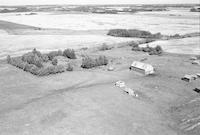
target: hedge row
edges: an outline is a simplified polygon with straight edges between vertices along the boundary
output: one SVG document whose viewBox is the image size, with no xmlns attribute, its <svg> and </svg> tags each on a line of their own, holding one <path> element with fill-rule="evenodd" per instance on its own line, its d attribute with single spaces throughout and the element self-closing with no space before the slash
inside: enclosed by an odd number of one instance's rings
<svg viewBox="0 0 200 135">
<path fill-rule="evenodd" d="M 161 33 L 152 34 L 151 32 L 147 31 L 140 30 L 134 29 L 112 29 L 106 34 L 108 35 L 118 37 L 130 37 L 145 38 L 155 38 L 157 39 L 162 37 Z"/>
<path fill-rule="evenodd" d="M 139 47 L 139 45 L 134 45 L 136 46 L 133 46 L 132 50 L 135 51 L 139 51 L 148 52 L 150 56 L 151 55 L 159 55 L 163 53 L 163 51 L 161 47 L 161 46 L 152 47 L 146 46 L 148 47 Z"/>
<path fill-rule="evenodd" d="M 87 68 L 87 69 L 99 66 L 106 65 L 108 64 L 108 59 L 104 56 L 99 56 L 99 57 L 95 59 L 88 56 L 86 56 L 82 59 L 82 63 L 81 67 L 83 68 Z"/>
</svg>

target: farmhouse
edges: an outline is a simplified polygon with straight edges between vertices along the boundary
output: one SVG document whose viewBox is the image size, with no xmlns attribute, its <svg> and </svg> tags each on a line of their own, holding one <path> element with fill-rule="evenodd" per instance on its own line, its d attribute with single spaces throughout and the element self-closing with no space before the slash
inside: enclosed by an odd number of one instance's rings
<svg viewBox="0 0 200 135">
<path fill-rule="evenodd" d="M 154 67 L 152 65 L 144 63 L 137 61 L 135 61 L 131 64 L 130 69 L 131 70 L 133 70 L 138 72 L 143 73 L 146 75 L 154 74 L 155 72 Z"/>
</svg>

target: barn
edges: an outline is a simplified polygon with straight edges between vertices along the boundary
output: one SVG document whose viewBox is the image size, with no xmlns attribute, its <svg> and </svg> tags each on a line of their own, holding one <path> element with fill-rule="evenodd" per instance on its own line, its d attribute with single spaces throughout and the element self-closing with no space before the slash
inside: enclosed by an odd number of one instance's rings
<svg viewBox="0 0 200 135">
<path fill-rule="evenodd" d="M 146 75 L 154 74 L 155 72 L 154 67 L 152 65 L 144 63 L 137 61 L 135 61 L 131 64 L 130 69 L 131 70 L 132 70 L 142 73 Z"/>
</svg>

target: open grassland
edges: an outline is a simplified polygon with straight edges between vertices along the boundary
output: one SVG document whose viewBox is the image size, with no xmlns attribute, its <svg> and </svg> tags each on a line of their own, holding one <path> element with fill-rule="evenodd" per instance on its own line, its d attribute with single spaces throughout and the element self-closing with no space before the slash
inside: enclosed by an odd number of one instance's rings
<svg viewBox="0 0 200 135">
<path fill-rule="evenodd" d="M 122 47 L 101 51 L 92 49 L 79 51 L 77 55 L 86 54 L 91 56 L 106 55 L 111 61 L 109 65 L 91 69 L 85 69 L 79 68 L 72 72 L 67 72 L 60 74 L 52 75 L 44 77 L 38 77 L 14 67 L 2 61 L 0 65 L 0 89 L 1 95 L 0 110 L 1 122 L 3 126 L 0 127 L 1 134 L 41 134 L 81 134 L 83 133 L 88 135 L 97 134 L 114 134 L 119 135 L 124 134 L 153 135 L 157 134 L 172 135 L 181 134 L 190 134 L 198 135 L 199 131 L 199 126 L 192 128 L 196 123 L 187 123 L 188 129 L 182 126 L 183 118 L 187 120 L 192 118 L 183 117 L 190 113 L 191 117 L 199 115 L 199 112 L 191 112 L 183 111 L 193 106 L 191 100 L 195 100 L 195 104 L 199 102 L 197 93 L 193 92 L 192 89 L 198 86 L 200 82 L 199 79 L 190 83 L 182 81 L 181 77 L 186 74 L 194 74 L 199 72 L 199 66 L 190 64 L 189 55 L 180 55 L 164 53 L 162 56 L 148 55 L 148 53 L 132 51 L 130 46 L 120 46 Z M 139 60 L 147 58 L 145 62 L 153 65 L 156 69 L 156 75 L 146 77 L 128 69 L 133 60 Z M 138 98 L 131 97 L 118 88 L 114 86 L 114 82 L 121 80 L 126 81 L 126 85 L 133 89 L 139 94 Z M 116 69 L 113 71 L 107 71 L 108 66 L 112 66 Z M 188 103 L 192 104 L 187 106 Z"/>
</svg>

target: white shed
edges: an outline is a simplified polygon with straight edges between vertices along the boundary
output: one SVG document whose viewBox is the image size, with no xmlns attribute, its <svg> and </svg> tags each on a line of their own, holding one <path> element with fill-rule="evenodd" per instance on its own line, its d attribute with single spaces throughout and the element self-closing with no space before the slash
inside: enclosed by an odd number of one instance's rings
<svg viewBox="0 0 200 135">
<path fill-rule="evenodd" d="M 135 71 L 144 73 L 146 75 L 154 74 L 155 72 L 154 67 L 152 65 L 144 63 L 137 61 L 135 61 L 131 64 L 130 69 L 130 70 L 134 70 Z"/>
</svg>

